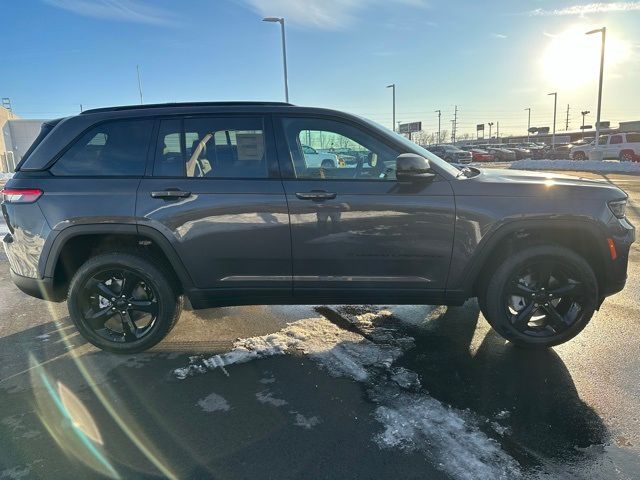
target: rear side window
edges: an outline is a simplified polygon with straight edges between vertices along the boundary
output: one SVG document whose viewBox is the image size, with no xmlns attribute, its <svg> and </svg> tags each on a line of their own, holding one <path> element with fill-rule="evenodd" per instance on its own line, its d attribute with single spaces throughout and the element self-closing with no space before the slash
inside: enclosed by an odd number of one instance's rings
<svg viewBox="0 0 640 480">
<path fill-rule="evenodd" d="M 156 153 L 154 176 L 175 176 L 199 178 L 241 178 L 245 179 L 269 177 L 263 122 L 261 118 L 244 118 L 203 117 L 199 118 L 173 119 L 163 120 L 160 125 Z"/>
<path fill-rule="evenodd" d="M 140 176 L 144 174 L 146 158 L 154 120 L 117 120 L 100 124 L 88 131 L 70 147 L 50 169 L 53 174 L 59 176 Z"/>
<path fill-rule="evenodd" d="M 610 137 L 610 144 L 619 144 L 623 143 L 622 136 L 620 135 L 615 135 Z"/>
</svg>

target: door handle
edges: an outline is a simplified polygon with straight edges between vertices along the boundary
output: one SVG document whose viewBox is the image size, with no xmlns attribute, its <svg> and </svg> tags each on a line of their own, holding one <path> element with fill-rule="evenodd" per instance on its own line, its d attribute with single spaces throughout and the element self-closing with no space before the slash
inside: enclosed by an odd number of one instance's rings
<svg viewBox="0 0 640 480">
<path fill-rule="evenodd" d="M 151 192 L 151 197 L 154 198 L 172 199 L 185 198 L 191 196 L 191 192 L 186 191 L 169 189 L 164 191 L 155 191 Z"/>
<path fill-rule="evenodd" d="M 313 191 L 309 192 L 298 192 L 295 194 L 298 199 L 305 200 L 311 200 L 318 201 L 332 199 L 336 198 L 337 194 L 333 192 L 319 191 Z"/>
</svg>

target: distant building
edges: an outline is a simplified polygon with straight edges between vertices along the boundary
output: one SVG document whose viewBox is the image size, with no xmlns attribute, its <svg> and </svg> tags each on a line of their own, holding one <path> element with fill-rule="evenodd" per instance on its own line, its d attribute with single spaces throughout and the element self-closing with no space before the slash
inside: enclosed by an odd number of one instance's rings
<svg viewBox="0 0 640 480">
<path fill-rule="evenodd" d="M 40 131 L 41 125 L 46 120 L 38 119 L 21 119 L 10 110 L 0 106 L 0 129 L 2 134 L 0 136 L 0 172 L 12 172 L 17 164 L 28 149 Z"/>
<path fill-rule="evenodd" d="M 620 132 L 640 132 L 640 120 L 638 120 L 634 121 L 620 122 L 619 127 Z"/>
</svg>

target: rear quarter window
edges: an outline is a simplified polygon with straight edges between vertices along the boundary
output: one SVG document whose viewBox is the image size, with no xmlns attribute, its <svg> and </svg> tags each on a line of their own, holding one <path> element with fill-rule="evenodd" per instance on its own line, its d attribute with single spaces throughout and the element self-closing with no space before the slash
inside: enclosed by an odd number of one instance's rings
<svg viewBox="0 0 640 480">
<path fill-rule="evenodd" d="M 627 142 L 630 143 L 640 143 L 640 133 L 636 133 L 632 134 L 627 134 Z"/>
<path fill-rule="evenodd" d="M 55 176 L 140 176 L 144 174 L 146 158 L 154 120 L 144 119 L 134 119 L 132 120 L 116 120 L 99 124 L 86 132 L 62 155 L 50 169 Z"/>
</svg>

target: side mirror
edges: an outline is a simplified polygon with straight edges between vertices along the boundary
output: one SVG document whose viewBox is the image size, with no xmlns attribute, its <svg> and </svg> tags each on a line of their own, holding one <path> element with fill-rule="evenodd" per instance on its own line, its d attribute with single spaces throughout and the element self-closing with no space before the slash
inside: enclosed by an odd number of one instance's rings
<svg viewBox="0 0 640 480">
<path fill-rule="evenodd" d="M 429 162 L 427 159 L 417 154 L 411 153 L 406 153 L 398 156 L 396 160 L 396 177 L 398 181 L 405 182 L 427 181 L 432 179 L 436 176 L 431 170 Z"/>
</svg>

